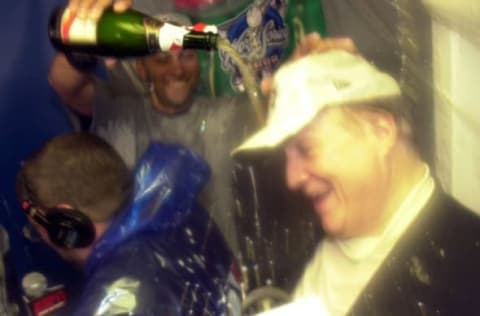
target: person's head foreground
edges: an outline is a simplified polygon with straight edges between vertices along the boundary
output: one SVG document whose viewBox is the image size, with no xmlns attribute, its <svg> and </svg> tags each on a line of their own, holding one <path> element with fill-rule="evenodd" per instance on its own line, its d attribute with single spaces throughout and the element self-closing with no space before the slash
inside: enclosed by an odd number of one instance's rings
<svg viewBox="0 0 480 316">
<path fill-rule="evenodd" d="M 422 164 L 413 146 L 412 129 L 409 120 L 408 109 L 401 96 L 399 86 L 393 78 L 377 69 L 360 56 L 342 50 L 332 50 L 318 54 L 312 54 L 282 66 L 274 77 L 273 105 L 266 126 L 237 149 L 236 152 L 276 146 L 282 144 L 286 155 L 286 177 L 288 187 L 293 190 L 299 190 L 310 199 L 326 233 L 343 238 L 373 234 L 380 230 L 388 217 L 396 208 L 416 175 L 420 174 Z"/>
<path fill-rule="evenodd" d="M 132 186 L 132 175 L 123 161 L 113 148 L 100 138 L 86 133 L 76 133 L 56 137 L 49 141 L 37 152 L 25 161 L 17 177 L 17 191 L 22 207 L 26 211 L 30 221 L 38 231 L 42 239 L 65 259 L 79 265 L 84 263 L 91 251 L 92 246 L 101 236 L 113 218 L 122 206 L 129 198 Z"/>
</svg>

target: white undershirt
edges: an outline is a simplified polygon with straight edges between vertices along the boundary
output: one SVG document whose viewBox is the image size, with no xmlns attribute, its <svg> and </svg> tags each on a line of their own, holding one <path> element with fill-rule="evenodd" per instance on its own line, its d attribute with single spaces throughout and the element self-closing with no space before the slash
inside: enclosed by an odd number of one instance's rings
<svg viewBox="0 0 480 316">
<path fill-rule="evenodd" d="M 340 240 L 332 238 L 326 238 L 318 247 L 314 257 L 307 267 L 295 291 L 295 299 L 316 296 L 325 304 L 330 315 L 334 316 L 346 314 L 370 279 L 386 257 L 397 241 L 410 224 L 420 212 L 432 194 L 434 187 L 434 181 L 430 175 L 429 168 L 425 164 L 425 172 L 420 181 L 415 185 L 387 224 L 383 233 L 367 237 L 362 237 L 345 240 Z"/>
</svg>

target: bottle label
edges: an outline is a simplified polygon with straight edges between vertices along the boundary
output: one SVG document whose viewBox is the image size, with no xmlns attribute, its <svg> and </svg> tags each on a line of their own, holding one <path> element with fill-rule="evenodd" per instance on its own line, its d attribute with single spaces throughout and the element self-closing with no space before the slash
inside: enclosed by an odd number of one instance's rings
<svg viewBox="0 0 480 316">
<path fill-rule="evenodd" d="M 96 31 L 97 26 L 95 22 L 90 20 L 85 20 L 77 18 L 76 14 L 73 13 L 67 8 L 62 16 L 61 23 L 61 27 L 60 31 L 62 40 L 66 43 L 70 43 L 95 44 L 97 40 Z"/>
<path fill-rule="evenodd" d="M 197 23 L 187 29 L 197 32 L 211 33 L 218 34 L 218 30 L 217 26 L 213 25 L 208 25 L 204 23 Z"/>
<path fill-rule="evenodd" d="M 160 50 L 163 51 L 177 50 L 183 48 L 183 39 L 185 35 L 190 32 L 188 30 L 182 27 L 167 23 L 164 23 L 159 32 L 159 38 L 158 38 Z"/>
</svg>

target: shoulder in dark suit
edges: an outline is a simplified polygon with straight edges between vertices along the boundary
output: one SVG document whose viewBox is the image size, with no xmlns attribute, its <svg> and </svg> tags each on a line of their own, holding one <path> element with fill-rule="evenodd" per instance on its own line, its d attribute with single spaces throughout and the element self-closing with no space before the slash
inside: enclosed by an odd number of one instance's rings
<svg viewBox="0 0 480 316">
<path fill-rule="evenodd" d="M 351 315 L 472 315 L 480 313 L 480 232 L 480 217 L 444 193 L 440 189 L 436 189 L 426 206 L 424 210 L 404 234 L 372 279 L 367 285 L 349 313 Z"/>
</svg>

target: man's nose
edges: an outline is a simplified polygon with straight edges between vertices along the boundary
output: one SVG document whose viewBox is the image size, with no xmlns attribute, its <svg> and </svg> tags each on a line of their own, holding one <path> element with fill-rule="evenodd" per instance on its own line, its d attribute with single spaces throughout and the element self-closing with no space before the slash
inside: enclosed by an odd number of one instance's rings
<svg viewBox="0 0 480 316">
<path fill-rule="evenodd" d="M 170 66 L 171 72 L 176 75 L 182 75 L 184 72 L 184 67 L 183 62 L 178 55 L 174 55 L 173 57 L 172 55 L 172 61 Z"/>
<path fill-rule="evenodd" d="M 302 160 L 294 153 L 287 151 L 286 158 L 286 175 L 287 187 L 291 190 L 298 190 L 303 185 L 307 178 L 307 174 L 304 168 Z"/>
</svg>

